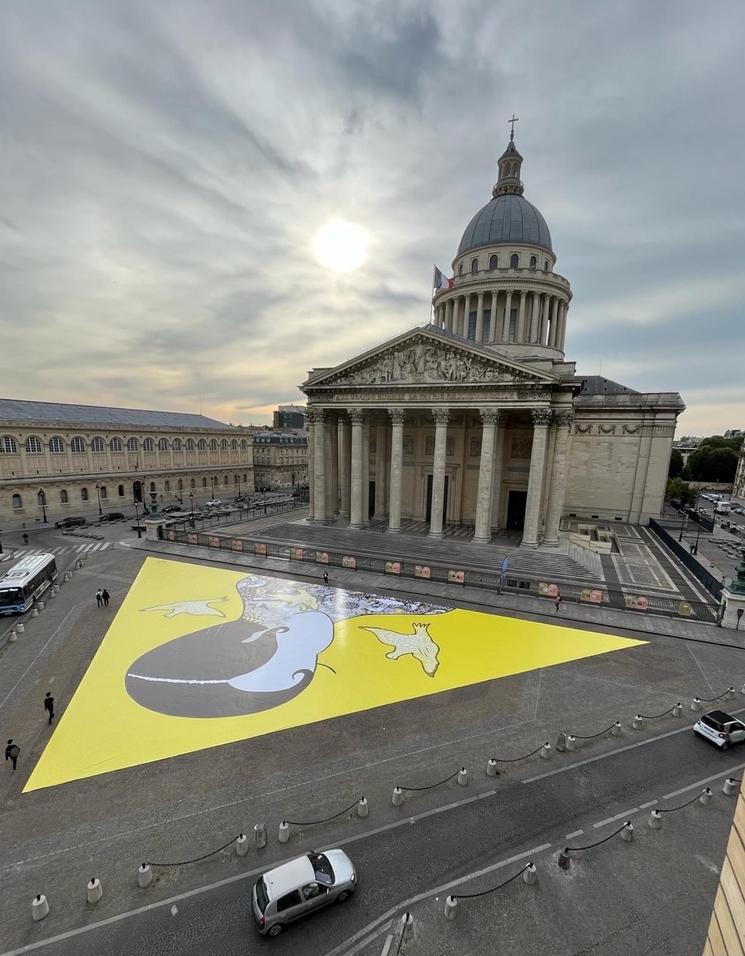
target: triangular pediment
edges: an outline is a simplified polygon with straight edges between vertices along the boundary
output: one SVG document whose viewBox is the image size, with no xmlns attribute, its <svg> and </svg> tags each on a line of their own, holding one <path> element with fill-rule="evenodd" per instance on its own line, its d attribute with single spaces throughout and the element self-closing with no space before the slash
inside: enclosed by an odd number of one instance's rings
<svg viewBox="0 0 745 956">
<path fill-rule="evenodd" d="M 527 367 L 474 343 L 434 327 L 411 330 L 333 368 L 320 370 L 307 380 L 302 388 L 310 388 L 334 386 L 460 384 L 555 384 L 557 380 L 554 376 Z"/>
</svg>

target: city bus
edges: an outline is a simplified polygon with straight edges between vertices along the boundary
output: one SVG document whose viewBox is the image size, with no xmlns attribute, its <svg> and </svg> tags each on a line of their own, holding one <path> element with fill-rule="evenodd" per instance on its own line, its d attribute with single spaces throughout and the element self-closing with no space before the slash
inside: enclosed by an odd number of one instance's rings
<svg viewBox="0 0 745 956">
<path fill-rule="evenodd" d="M 26 612 L 33 604 L 51 585 L 57 577 L 57 569 L 54 555 L 47 553 L 37 553 L 25 557 L 6 572 L 0 579 L 0 614 L 20 614 Z"/>
</svg>

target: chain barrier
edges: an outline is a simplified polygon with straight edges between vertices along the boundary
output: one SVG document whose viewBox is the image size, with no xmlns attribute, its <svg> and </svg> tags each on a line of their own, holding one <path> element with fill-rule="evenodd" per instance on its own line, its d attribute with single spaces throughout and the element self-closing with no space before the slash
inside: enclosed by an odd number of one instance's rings
<svg viewBox="0 0 745 956">
<path fill-rule="evenodd" d="M 503 888 L 521 876 L 527 870 L 533 865 L 531 861 L 524 866 L 515 874 L 506 880 L 496 886 L 481 892 L 466 894 L 451 894 L 452 898 L 460 900 L 478 898 L 495 892 Z"/>
<path fill-rule="evenodd" d="M 542 744 L 534 750 L 529 753 L 519 757 L 515 758 L 499 758 L 495 757 L 489 758 L 499 763 L 509 763 L 518 762 L 529 757 L 534 755 L 543 749 L 546 744 Z"/>
<path fill-rule="evenodd" d="M 296 826 L 303 827 L 312 826 L 328 822 L 337 818 L 348 812 L 359 804 L 359 798 L 347 807 L 335 814 L 326 818 L 318 820 L 301 822 L 287 819 L 283 822 Z"/>
<path fill-rule="evenodd" d="M 566 853 L 584 851 L 597 847 L 609 841 L 622 832 L 631 826 L 631 821 L 626 821 L 624 824 L 612 833 L 604 838 L 594 843 L 585 846 L 575 847 L 565 847 L 564 852 Z"/>
<path fill-rule="evenodd" d="M 681 706 L 679 702 L 670 707 L 665 711 L 659 714 L 655 715 L 649 715 L 639 714 L 639 716 L 645 719 L 651 720 L 658 719 L 670 713 L 677 707 Z"/>
<path fill-rule="evenodd" d="M 597 733 L 589 735 L 580 735 L 576 734 L 572 735 L 575 739 L 582 740 L 586 740 L 593 739 L 597 737 L 601 736 L 611 731 L 612 729 L 619 722 L 615 721 L 613 723 L 603 730 Z"/>
<path fill-rule="evenodd" d="M 734 687 L 731 686 L 724 692 L 716 697 L 710 699 L 702 698 L 698 698 L 699 701 L 703 703 L 712 703 L 722 699 L 723 698 L 734 691 Z"/>
<path fill-rule="evenodd" d="M 399 790 L 405 790 L 409 792 L 419 792 L 433 789 L 455 778 L 460 773 L 462 768 L 460 768 L 447 777 L 433 784 L 426 786 L 416 787 L 401 785 L 397 785 Z"/>
<path fill-rule="evenodd" d="M 706 788 L 705 790 L 700 793 L 697 793 L 692 799 L 681 805 L 677 807 L 669 808 L 658 808 L 658 813 L 662 814 L 665 813 L 671 813 L 676 812 L 685 808 L 691 805 L 697 801 L 701 798 L 702 794 L 707 792 Z"/>
<path fill-rule="evenodd" d="M 239 834 L 238 836 L 233 838 L 222 846 L 215 850 L 211 851 L 196 858 L 178 862 L 161 862 L 149 863 L 148 865 L 152 867 L 176 867 L 201 861 L 222 851 L 235 842 L 243 834 Z"/>
</svg>

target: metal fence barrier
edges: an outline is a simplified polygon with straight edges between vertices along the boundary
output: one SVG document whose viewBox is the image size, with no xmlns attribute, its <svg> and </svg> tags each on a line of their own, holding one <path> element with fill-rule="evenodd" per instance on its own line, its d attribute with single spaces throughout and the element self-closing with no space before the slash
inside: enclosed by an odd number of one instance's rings
<svg viewBox="0 0 745 956">
<path fill-rule="evenodd" d="M 722 590 L 722 583 L 697 561 L 695 557 L 688 552 L 661 524 L 651 517 L 649 521 L 650 529 L 666 546 L 691 572 L 719 602 Z"/>
</svg>

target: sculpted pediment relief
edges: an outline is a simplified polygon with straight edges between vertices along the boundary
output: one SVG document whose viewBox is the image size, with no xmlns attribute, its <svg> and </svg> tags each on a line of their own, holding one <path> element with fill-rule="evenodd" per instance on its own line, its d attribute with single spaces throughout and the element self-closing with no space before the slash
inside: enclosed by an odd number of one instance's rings
<svg viewBox="0 0 745 956">
<path fill-rule="evenodd" d="M 384 348 L 360 361 L 328 375 L 313 384 L 347 386 L 401 384 L 491 383 L 496 384 L 546 384 L 546 380 L 529 372 L 500 361 L 497 357 L 493 359 L 479 355 L 459 346 L 422 335 L 388 348 Z"/>
</svg>

